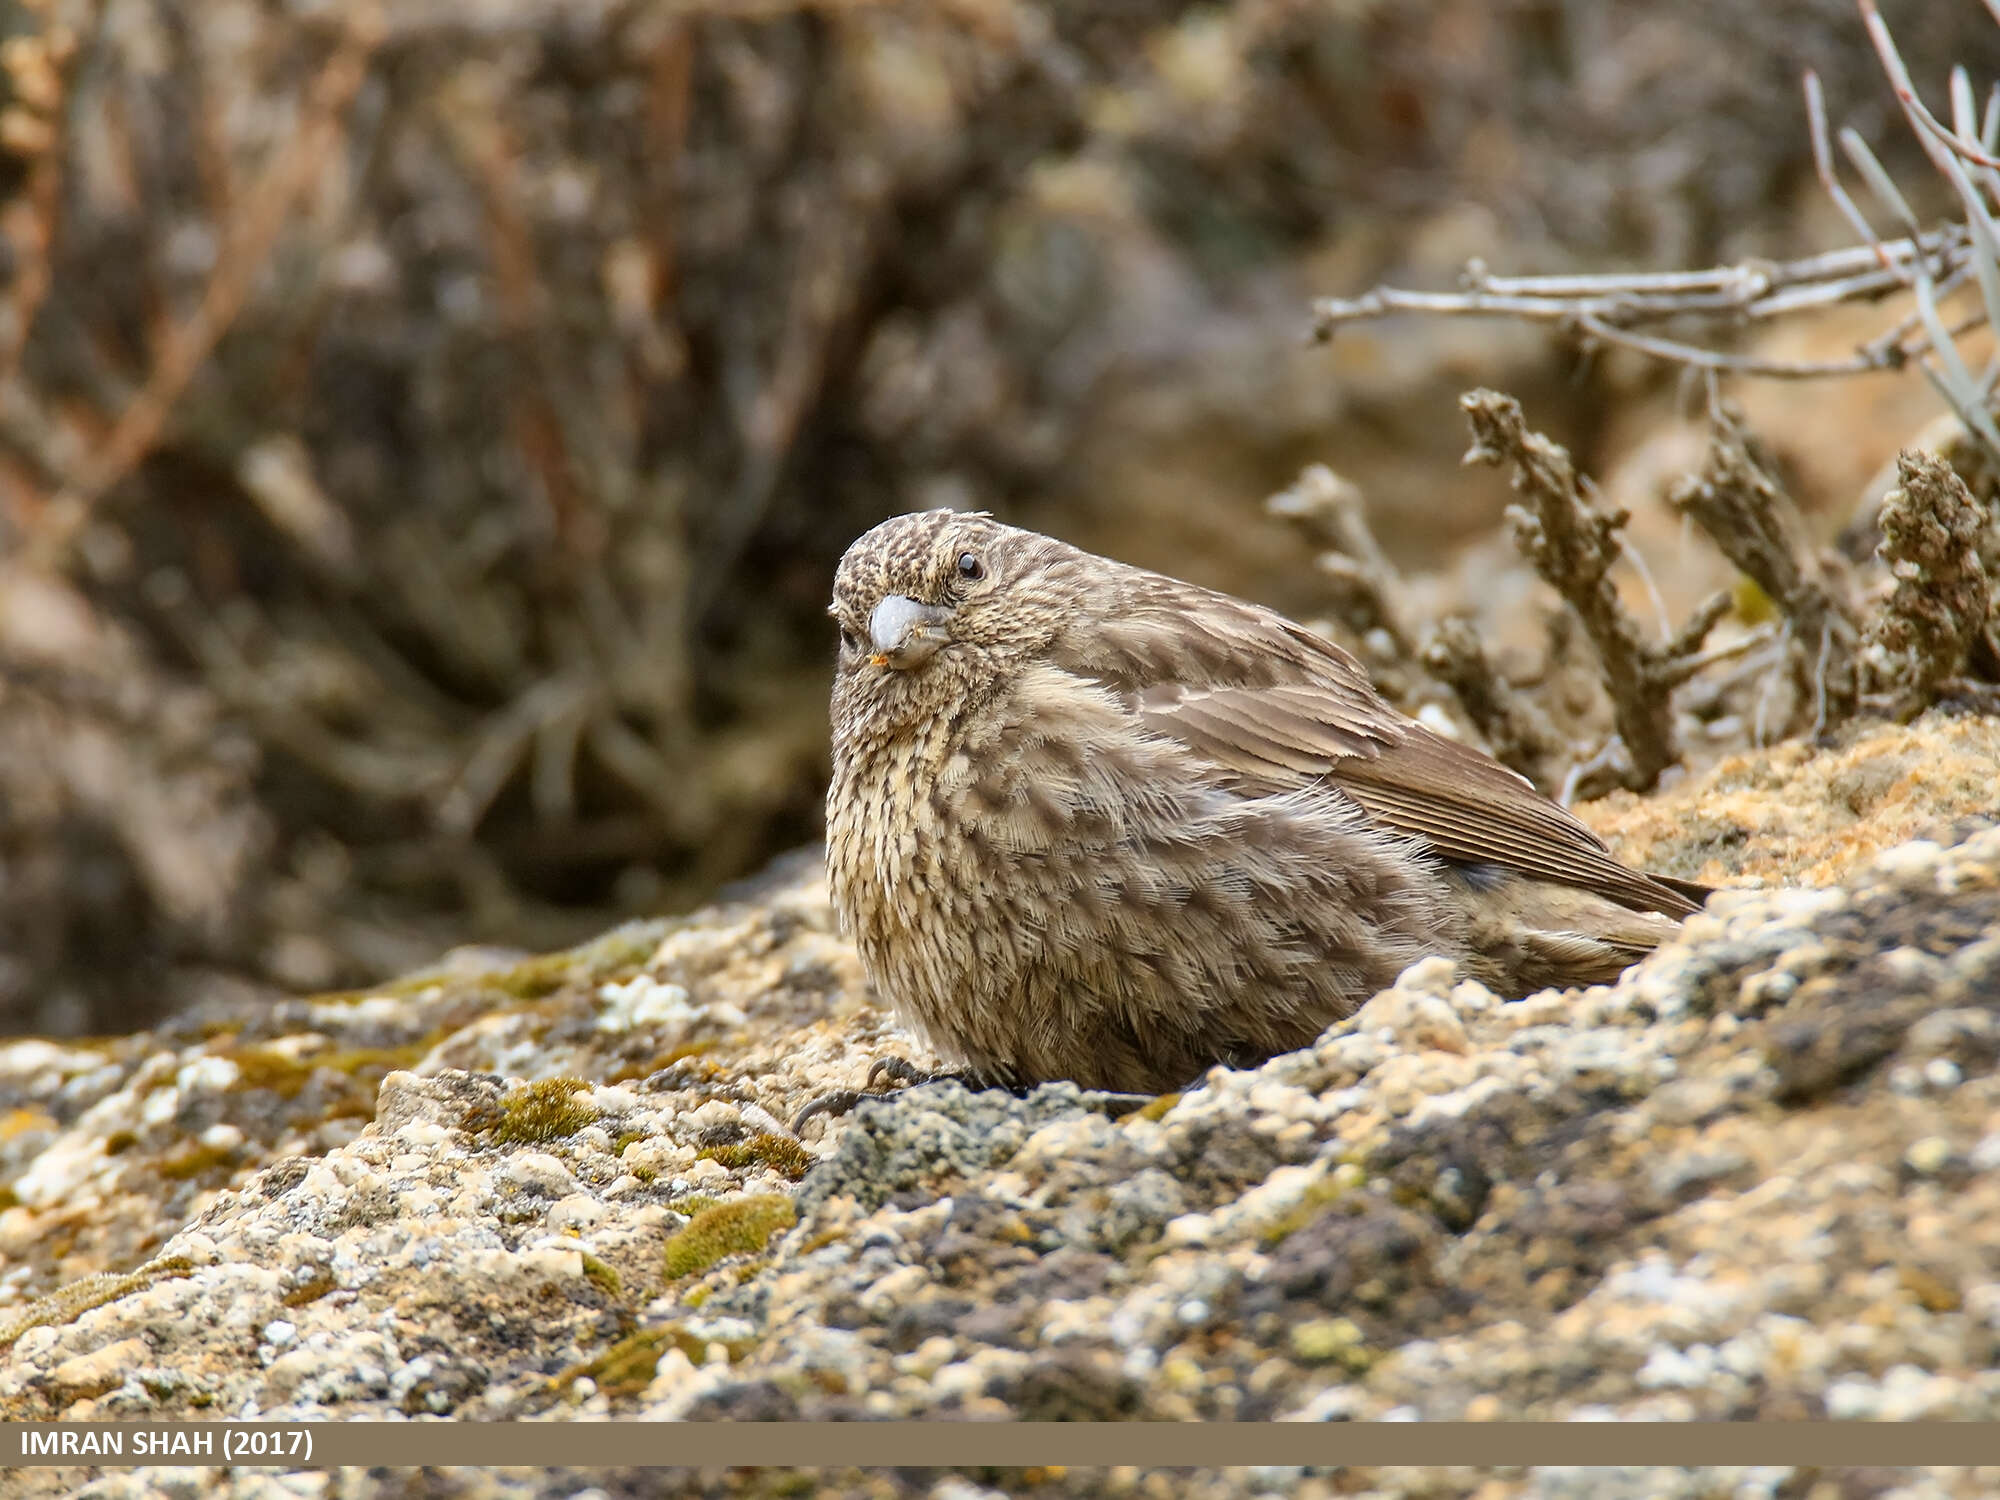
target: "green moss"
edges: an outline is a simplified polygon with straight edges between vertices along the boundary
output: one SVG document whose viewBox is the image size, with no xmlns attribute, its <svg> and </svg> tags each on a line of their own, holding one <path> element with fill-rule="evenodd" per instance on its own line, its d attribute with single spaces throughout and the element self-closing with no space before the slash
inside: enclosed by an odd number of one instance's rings
<svg viewBox="0 0 2000 1500">
<path fill-rule="evenodd" d="M 184 1181 L 201 1175 L 215 1168 L 233 1166 L 235 1158 L 235 1149 L 210 1146 L 197 1142 L 159 1162 L 158 1169 L 161 1175 L 171 1180 Z"/>
<path fill-rule="evenodd" d="M 1360 1205 L 1352 1196 L 1353 1190 L 1366 1183 L 1366 1171 L 1357 1164 L 1344 1163 L 1309 1186 L 1296 1205 L 1265 1229 L 1261 1240 L 1266 1248 L 1273 1247 L 1319 1218 L 1324 1211 L 1359 1212 Z"/>
<path fill-rule="evenodd" d="M 374 1087 L 390 1071 L 412 1067 L 425 1056 L 440 1036 L 434 1035 L 395 1047 L 338 1049 L 301 1058 L 267 1045 L 222 1050 L 217 1054 L 233 1062 L 239 1070 L 238 1090 L 268 1089 L 288 1101 L 296 1098 L 316 1073 L 323 1070 L 365 1085 L 366 1101 L 371 1112 Z"/>
<path fill-rule="evenodd" d="M 620 1340 L 590 1359 L 573 1365 L 550 1379 L 550 1394 L 568 1393 L 578 1379 L 589 1378 L 607 1395 L 628 1396 L 642 1392 L 656 1374 L 659 1361 L 668 1348 L 679 1347 L 693 1362 L 699 1363 L 706 1352 L 701 1345 L 675 1325 L 641 1330 Z"/>
<path fill-rule="evenodd" d="M 692 1219 L 708 1209 L 714 1207 L 721 1201 L 711 1196 L 698 1194 L 690 1194 L 671 1205 L 675 1211 Z"/>
<path fill-rule="evenodd" d="M 0 1186 L 0 1212 L 19 1205 L 20 1201 L 14 1187 L 10 1184 Z"/>
<path fill-rule="evenodd" d="M 569 956 L 588 972 L 594 981 L 612 982 L 636 972 L 655 954 L 666 937 L 688 925 L 685 918 L 647 918 L 623 924 L 572 950 Z"/>
<path fill-rule="evenodd" d="M 1336 1364 L 1352 1374 L 1364 1374 L 1376 1360 L 1376 1355 L 1366 1347 L 1363 1332 L 1348 1318 L 1314 1319 L 1298 1325 L 1291 1330 L 1289 1342 L 1293 1356 L 1306 1364 Z"/>
<path fill-rule="evenodd" d="M 260 1089 L 268 1090 L 287 1100 L 293 1099 L 300 1093 L 311 1076 L 312 1065 L 286 1052 L 264 1047 L 251 1047 L 233 1051 L 226 1050 L 218 1054 L 235 1063 L 239 1071 L 237 1087 L 244 1091 Z"/>
<path fill-rule="evenodd" d="M 624 1064 L 611 1074 L 608 1081 L 616 1083 L 643 1079 L 687 1061 L 699 1058 L 716 1047 L 717 1043 L 712 1039 L 702 1039 L 681 1044 L 666 1052 L 657 1054 L 647 1061 Z M 704 1076 L 712 1078 L 726 1071 L 716 1064 L 706 1063 L 702 1070 Z"/>
<path fill-rule="evenodd" d="M 591 985 L 636 974 L 657 949 L 664 937 L 683 923 L 656 919 L 631 923 L 571 950 L 531 957 L 508 966 L 469 973 L 449 965 L 427 967 L 399 979 L 361 989 L 320 993 L 310 997 L 315 1005 L 352 1005 L 383 997 L 408 998 L 430 996 L 458 1000 L 499 992 L 520 1000 L 536 1001 L 567 987 Z"/>
<path fill-rule="evenodd" d="M 138 1143 L 138 1135 L 128 1130 L 116 1130 L 106 1136 L 103 1143 L 103 1149 L 106 1156 L 117 1156 L 130 1149 Z"/>
<path fill-rule="evenodd" d="M 584 1252 L 581 1257 L 583 1272 L 586 1279 L 596 1286 L 608 1297 L 616 1298 L 621 1290 L 621 1279 L 615 1268 L 589 1252 Z"/>
<path fill-rule="evenodd" d="M 708 1159 L 733 1170 L 766 1164 L 792 1181 L 798 1181 L 815 1163 L 815 1158 L 796 1140 L 766 1132 L 760 1132 L 739 1143 L 707 1148 L 699 1152 L 697 1159 Z"/>
<path fill-rule="evenodd" d="M 192 1274 L 193 1263 L 183 1256 L 159 1257 L 128 1273 L 111 1273 L 89 1276 L 68 1284 L 34 1302 L 11 1319 L 0 1322 L 0 1349 L 9 1346 L 23 1333 L 37 1326 L 58 1326 L 69 1323 L 83 1313 L 143 1289 L 160 1280 Z"/>
<path fill-rule="evenodd" d="M 388 1072 L 415 1067 L 443 1037 L 444 1032 L 437 1032 L 402 1045 L 391 1047 L 338 1049 L 314 1059 L 314 1066 L 359 1079 L 373 1076 L 373 1082 Z"/>
<path fill-rule="evenodd" d="M 298 1307 L 307 1305 L 337 1288 L 338 1282 L 331 1266 L 323 1263 L 313 1265 L 310 1275 L 295 1284 L 285 1292 L 281 1300 L 287 1307 Z"/>
<path fill-rule="evenodd" d="M 1183 1096 L 1179 1091 L 1160 1095 L 1137 1111 L 1135 1117 L 1147 1121 L 1157 1122 L 1177 1106 Z"/>
<path fill-rule="evenodd" d="M 612 1145 L 612 1155 L 622 1160 L 629 1146 L 654 1138 L 649 1132 L 637 1131 L 627 1131 L 617 1136 Z M 651 1184 L 659 1175 L 657 1168 L 643 1163 L 625 1163 L 625 1169 L 643 1183 Z"/>
<path fill-rule="evenodd" d="M 773 1236 L 790 1228 L 796 1221 L 796 1210 L 790 1198 L 779 1195 L 756 1195 L 713 1205 L 694 1215 L 690 1223 L 668 1240 L 665 1250 L 665 1275 L 672 1280 L 702 1272 L 726 1256 L 761 1252 Z"/>
<path fill-rule="evenodd" d="M 580 965 L 572 954 L 565 952 L 532 958 L 503 971 L 484 977 L 486 983 L 517 999 L 530 1001 L 548 997 L 579 976 Z"/>
<path fill-rule="evenodd" d="M 579 1379 L 590 1378 L 603 1393 L 614 1397 L 635 1395 L 643 1391 L 656 1375 L 660 1361 L 670 1349 L 678 1349 L 697 1367 L 707 1360 L 709 1346 L 676 1323 L 633 1332 L 590 1359 L 565 1369 L 548 1382 L 550 1394 L 566 1394 Z M 727 1342 L 723 1346 L 732 1361 L 740 1359 L 755 1346 L 747 1342 Z"/>
<path fill-rule="evenodd" d="M 519 1085 L 508 1090 L 498 1103 L 498 1118 L 490 1125 L 496 1143 L 546 1144 L 569 1137 L 598 1117 L 595 1108 L 576 1096 L 590 1088 L 588 1081 L 572 1077 L 560 1077 Z"/>
</svg>

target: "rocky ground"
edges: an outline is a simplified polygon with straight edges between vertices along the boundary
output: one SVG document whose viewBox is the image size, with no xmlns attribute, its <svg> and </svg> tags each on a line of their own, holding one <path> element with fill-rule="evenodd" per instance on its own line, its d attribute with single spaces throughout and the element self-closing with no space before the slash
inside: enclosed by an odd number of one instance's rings
<svg viewBox="0 0 2000 1500">
<path fill-rule="evenodd" d="M 1308 1049 L 1203 1083 L 1114 1122 L 1065 1084 L 1019 1099 L 934 1085 L 789 1134 L 794 1111 L 889 1051 L 924 1060 L 875 1005 L 832 921 L 816 856 L 787 861 L 729 903 L 537 960 L 475 951 L 391 987 L 234 1014 L 222 1003 L 145 1036 L 0 1047 L 1 1414 L 9 1418 L 1295 1418 L 2000 1418 L 2000 827 L 1993 826 L 2000 723 L 1936 713 L 1911 726 L 1857 725 L 1833 743 L 1743 754 L 1664 794 L 1585 809 L 1623 854 L 1673 874 L 1738 884 L 1620 984 L 1505 1003 L 1430 960 Z M 1179 1477 L 1192 1493 L 1573 1494 L 1564 1472 L 1306 1476 L 1253 1471 Z M 1820 1495 L 1810 1474 L 1737 1470 L 1641 1480 L 1597 1494 Z M 1887 1473 L 1836 1494 L 1990 1494 L 1992 1475 Z M 1002 1488 L 1151 1495 L 1144 1473 L 1041 1472 Z M 853 1474 L 843 1493 L 971 1495 L 971 1477 Z M 433 1475 L 433 1494 L 541 1495 L 553 1478 Z M 94 1482 L 90 1495 L 144 1494 L 145 1475 Z M 752 1479 L 711 1474 L 695 1488 L 737 1493 Z"/>
</svg>

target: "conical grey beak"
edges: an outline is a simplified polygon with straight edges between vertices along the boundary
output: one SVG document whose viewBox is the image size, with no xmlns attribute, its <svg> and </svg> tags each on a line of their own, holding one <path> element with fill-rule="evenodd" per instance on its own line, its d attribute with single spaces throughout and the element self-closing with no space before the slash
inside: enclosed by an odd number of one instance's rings
<svg viewBox="0 0 2000 1500">
<path fill-rule="evenodd" d="M 941 606 L 924 604 L 900 594 L 886 595 L 877 605 L 869 619 L 870 642 L 874 653 L 870 660 L 877 666 L 908 667 L 924 660 L 946 640 L 943 627 L 950 613 Z"/>
</svg>

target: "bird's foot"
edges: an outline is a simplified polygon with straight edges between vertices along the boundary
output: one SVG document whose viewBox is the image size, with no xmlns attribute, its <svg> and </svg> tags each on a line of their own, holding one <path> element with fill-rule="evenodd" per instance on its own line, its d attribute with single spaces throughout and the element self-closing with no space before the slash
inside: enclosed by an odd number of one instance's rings
<svg viewBox="0 0 2000 1500">
<path fill-rule="evenodd" d="M 867 1092 L 880 1092 L 880 1086 L 885 1080 L 900 1083 L 907 1087 L 933 1082 L 954 1081 L 973 1089 L 985 1086 L 968 1072 L 961 1070 L 920 1068 L 899 1056 L 891 1054 L 877 1059 L 871 1066 L 865 1085 Z"/>
<path fill-rule="evenodd" d="M 863 1088 L 837 1090 L 814 1099 L 801 1109 L 792 1122 L 792 1132 L 798 1136 L 810 1120 L 818 1116 L 843 1117 L 865 1100 L 885 1096 L 884 1082 L 899 1083 L 907 1088 L 934 1082 L 957 1082 L 971 1090 L 990 1086 L 969 1073 L 956 1070 L 934 1070 L 921 1068 L 897 1055 L 886 1055 L 873 1062 Z"/>
</svg>

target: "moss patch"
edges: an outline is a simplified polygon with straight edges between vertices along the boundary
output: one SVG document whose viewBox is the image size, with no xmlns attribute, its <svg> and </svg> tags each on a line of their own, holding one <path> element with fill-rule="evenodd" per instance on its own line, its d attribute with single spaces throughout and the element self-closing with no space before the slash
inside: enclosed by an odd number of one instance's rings
<svg viewBox="0 0 2000 1500">
<path fill-rule="evenodd" d="M 1179 1091 L 1160 1095 L 1138 1110 L 1135 1117 L 1146 1121 L 1157 1122 L 1177 1106 L 1183 1096 Z"/>
<path fill-rule="evenodd" d="M 1357 1214 L 1362 1208 L 1352 1197 L 1353 1191 L 1366 1181 L 1366 1172 L 1356 1165 L 1344 1163 L 1332 1173 L 1312 1183 L 1293 1207 L 1279 1217 L 1264 1230 L 1260 1240 L 1266 1249 L 1273 1248 L 1297 1231 L 1316 1221 L 1328 1210 Z"/>
<path fill-rule="evenodd" d="M 314 1076 L 323 1072 L 337 1077 L 346 1088 L 344 1097 L 333 1102 L 327 1111 L 327 1118 L 345 1115 L 371 1117 L 378 1085 L 389 1072 L 416 1066 L 442 1036 L 441 1032 L 398 1046 L 374 1048 L 344 1048 L 298 1058 L 281 1049 L 258 1045 L 220 1050 L 217 1054 L 233 1062 L 239 1070 L 238 1090 L 268 1089 L 287 1101 L 295 1100 Z"/>
<path fill-rule="evenodd" d="M 157 1170 L 167 1179 L 180 1181 L 195 1178 L 218 1167 L 226 1169 L 234 1165 L 236 1157 L 235 1148 L 210 1146 L 197 1142 L 159 1162 Z"/>
<path fill-rule="evenodd" d="M 659 1328 L 640 1330 L 617 1342 L 590 1359 L 567 1368 L 549 1380 L 550 1394 L 566 1394 L 580 1378 L 590 1378 L 608 1396 L 631 1396 L 643 1391 L 656 1375 L 659 1361 L 669 1348 L 678 1347 L 694 1362 L 699 1363 L 706 1353 L 702 1345 L 674 1324 Z"/>
<path fill-rule="evenodd" d="M 710 1159 L 729 1169 L 735 1170 L 765 1164 L 794 1182 L 801 1179 L 815 1162 L 815 1158 L 798 1141 L 766 1132 L 760 1132 L 739 1143 L 706 1148 L 698 1153 L 697 1159 Z"/>
<path fill-rule="evenodd" d="M 68 1284 L 35 1301 L 10 1320 L 0 1322 L 0 1348 L 8 1347 L 22 1334 L 37 1326 L 57 1326 L 71 1322 L 83 1313 L 143 1289 L 160 1280 L 191 1274 L 194 1264 L 183 1256 L 157 1258 L 130 1272 L 93 1275 Z"/>
<path fill-rule="evenodd" d="M 338 1282 L 331 1265 L 314 1264 L 305 1276 L 284 1293 L 281 1300 L 287 1307 L 299 1307 L 307 1305 L 337 1288 Z"/>
<path fill-rule="evenodd" d="M 621 1280 L 615 1268 L 592 1254 L 585 1252 L 581 1256 L 583 1273 L 586 1279 L 601 1290 L 607 1297 L 616 1298 L 621 1290 Z"/>
<path fill-rule="evenodd" d="M 697 1367 L 707 1360 L 709 1345 L 675 1323 L 633 1332 L 590 1359 L 569 1367 L 550 1379 L 547 1389 L 551 1395 L 567 1393 L 579 1379 L 590 1378 L 599 1390 L 612 1397 L 629 1397 L 641 1393 L 657 1374 L 659 1362 L 669 1350 L 677 1348 Z M 749 1342 L 724 1342 L 723 1346 L 732 1362 L 740 1359 L 755 1346 Z"/>
<path fill-rule="evenodd" d="M 575 955 L 565 952 L 530 959 L 498 973 L 484 976 L 484 983 L 497 988 L 515 999 L 537 1000 L 555 993 L 573 980 L 581 979 L 587 982 L 590 976 L 586 968 L 579 964 Z"/>
<path fill-rule="evenodd" d="M 680 1044 L 665 1052 L 656 1054 L 645 1060 L 622 1064 L 607 1080 L 614 1083 L 640 1080 L 683 1064 L 694 1064 L 718 1045 L 713 1039 L 700 1039 Z M 720 1077 L 727 1070 L 712 1062 L 703 1062 L 696 1071 L 704 1078 Z"/>
<path fill-rule="evenodd" d="M 695 1214 L 690 1223 L 668 1240 L 665 1250 L 664 1272 L 670 1281 L 701 1272 L 727 1256 L 761 1252 L 773 1236 L 790 1228 L 796 1221 L 796 1211 L 791 1198 L 779 1195 L 755 1195 L 717 1204 Z"/>
<path fill-rule="evenodd" d="M 597 1117 L 597 1111 L 587 1102 L 576 1096 L 592 1087 L 585 1079 L 561 1077 L 523 1084 L 507 1090 L 497 1105 L 497 1117 L 488 1124 L 482 1121 L 478 1128 L 490 1128 L 496 1143 L 547 1144 L 573 1135 Z"/>
<path fill-rule="evenodd" d="M 1348 1318 L 1325 1318 L 1312 1320 L 1292 1327 L 1289 1339 L 1292 1355 L 1305 1364 L 1334 1364 L 1354 1375 L 1365 1374 L 1377 1357 L 1366 1345 L 1362 1330 Z"/>
</svg>

